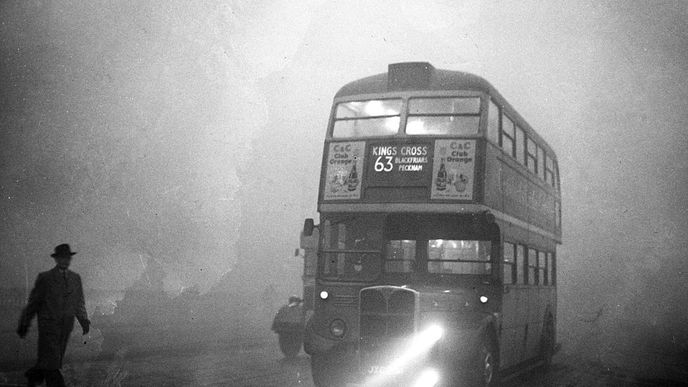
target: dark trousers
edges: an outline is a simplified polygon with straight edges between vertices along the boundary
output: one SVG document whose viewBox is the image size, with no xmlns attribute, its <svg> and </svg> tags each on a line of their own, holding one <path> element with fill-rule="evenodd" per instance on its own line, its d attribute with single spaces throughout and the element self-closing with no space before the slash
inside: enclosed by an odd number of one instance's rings
<svg viewBox="0 0 688 387">
<path fill-rule="evenodd" d="M 27 378 L 27 386 L 32 387 L 41 384 L 44 380 L 47 387 L 65 387 L 64 379 L 59 369 L 53 370 L 43 370 L 34 368 L 30 368 L 25 374 Z"/>
</svg>

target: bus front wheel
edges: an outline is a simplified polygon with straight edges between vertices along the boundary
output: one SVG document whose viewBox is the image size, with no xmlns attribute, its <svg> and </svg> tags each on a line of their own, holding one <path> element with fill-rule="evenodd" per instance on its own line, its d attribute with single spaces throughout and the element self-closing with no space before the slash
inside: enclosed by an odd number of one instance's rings
<svg viewBox="0 0 688 387">
<path fill-rule="evenodd" d="M 478 348 L 478 357 L 476 367 L 473 374 L 473 385 L 483 387 L 493 387 L 498 385 L 498 373 L 499 369 L 497 349 L 494 340 L 489 337 L 485 337 L 481 342 Z"/>
</svg>

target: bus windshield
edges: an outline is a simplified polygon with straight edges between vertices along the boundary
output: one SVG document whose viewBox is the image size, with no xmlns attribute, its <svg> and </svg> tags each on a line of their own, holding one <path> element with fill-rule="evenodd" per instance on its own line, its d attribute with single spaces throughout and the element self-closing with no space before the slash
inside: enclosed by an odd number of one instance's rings
<svg viewBox="0 0 688 387">
<path fill-rule="evenodd" d="M 464 217 L 446 214 L 440 215 L 428 215 L 396 214 L 387 217 L 386 222 L 384 258 L 384 272 L 389 273 L 413 273 L 490 275 L 492 268 L 492 241 L 494 236 L 487 235 L 473 227 L 470 217 Z"/>
<path fill-rule="evenodd" d="M 331 215 L 324 219 L 321 228 L 321 260 L 320 271 L 324 279 L 344 281 L 375 281 L 382 272 L 393 274 L 408 273 L 490 275 L 492 270 L 492 241 L 486 236 L 475 232 L 471 226 L 458 217 L 449 215 L 418 215 L 414 216 L 392 215 L 387 216 L 376 214 L 358 215 Z"/>
<path fill-rule="evenodd" d="M 384 99 L 382 100 L 375 100 L 355 101 L 339 103 L 336 109 L 334 126 L 333 131 L 333 137 L 338 138 L 352 137 L 383 136 L 393 135 L 398 133 L 400 124 L 400 116 L 402 103 L 402 99 Z"/>
<path fill-rule="evenodd" d="M 321 240 L 321 273 L 323 278 L 332 280 L 351 281 L 371 281 L 377 279 L 381 271 L 381 251 L 383 246 L 382 239 L 382 218 L 373 216 L 334 216 L 327 219 L 322 223 L 320 236 Z"/>
<path fill-rule="evenodd" d="M 388 240 L 385 257 L 385 271 L 391 273 L 404 273 L 423 272 L 445 274 L 467 274 L 486 275 L 491 273 L 491 241 L 479 240 L 460 240 L 432 239 L 428 240 Z M 417 247 L 422 247 L 419 252 Z"/>
<path fill-rule="evenodd" d="M 476 97 L 467 97 L 455 98 L 411 98 L 409 101 L 409 114 L 405 132 L 410 135 L 473 135 L 478 133 L 480 113 L 480 98 Z"/>
</svg>

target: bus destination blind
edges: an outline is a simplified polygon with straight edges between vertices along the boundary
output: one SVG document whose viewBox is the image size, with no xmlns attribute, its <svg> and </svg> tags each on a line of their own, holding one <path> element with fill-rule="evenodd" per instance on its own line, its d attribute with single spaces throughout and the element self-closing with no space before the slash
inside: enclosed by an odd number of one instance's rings
<svg viewBox="0 0 688 387">
<path fill-rule="evenodd" d="M 327 156 L 323 200 L 361 200 L 363 187 L 430 187 L 428 200 L 472 200 L 475 175 L 475 155 L 476 141 L 461 139 L 438 139 L 433 142 L 418 141 L 413 143 L 385 142 L 371 142 L 366 145 L 365 141 L 336 142 L 330 143 Z"/>
</svg>

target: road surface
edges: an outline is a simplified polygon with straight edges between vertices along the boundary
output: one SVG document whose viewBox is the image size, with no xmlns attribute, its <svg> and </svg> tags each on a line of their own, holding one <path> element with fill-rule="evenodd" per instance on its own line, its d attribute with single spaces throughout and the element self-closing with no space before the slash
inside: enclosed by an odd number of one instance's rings
<svg viewBox="0 0 688 387">
<path fill-rule="evenodd" d="M 267 336 L 247 342 L 218 342 L 194 347 L 160 348 L 132 353 L 123 350 L 106 358 L 86 360 L 67 359 L 63 372 L 69 386 L 247 386 L 312 387 L 309 357 L 302 352 L 294 359 L 284 359 L 277 346 L 276 336 Z M 647 379 L 630 377 L 628 372 L 603 366 L 597 363 L 583 361 L 559 353 L 550 372 L 544 374 L 538 371 L 529 372 L 510 379 L 504 383 L 505 387 L 536 386 L 588 387 L 603 386 L 687 386 L 678 382 L 659 379 Z M 0 371 L 0 386 L 17 386 L 23 383 L 22 372 L 18 369 Z"/>
</svg>

